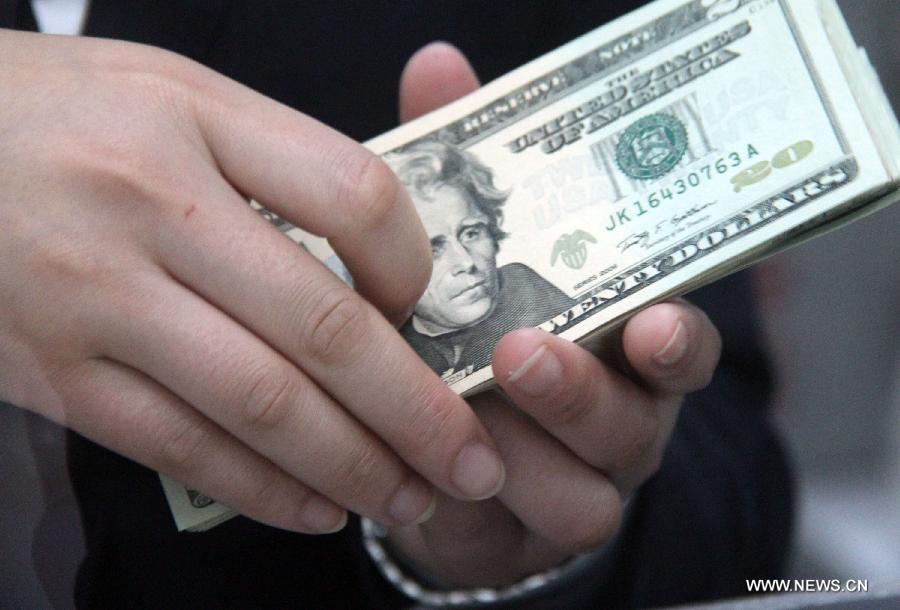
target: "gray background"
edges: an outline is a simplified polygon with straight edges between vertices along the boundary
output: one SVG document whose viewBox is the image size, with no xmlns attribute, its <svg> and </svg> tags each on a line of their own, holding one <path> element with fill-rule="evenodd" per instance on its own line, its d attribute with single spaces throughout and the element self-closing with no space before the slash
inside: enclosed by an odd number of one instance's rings
<svg viewBox="0 0 900 610">
<path fill-rule="evenodd" d="M 791 573 L 798 578 L 866 578 L 876 588 L 900 579 L 900 348 L 900 205 L 758 265 L 754 271 L 765 331 L 779 379 L 774 415 L 796 465 L 799 497 L 797 534 L 792 554 Z M 74 572 L 84 550 L 77 512 L 66 473 L 62 430 L 40 419 L 0 403 L 0 607 L 70 607 Z M 841 6 L 858 42 L 866 47 L 896 110 L 900 105 L 900 77 L 898 73 L 900 2 L 893 0 L 841 0 Z M 56 513 L 51 522 L 68 524 L 59 531 L 35 531 L 43 510 Z"/>
</svg>

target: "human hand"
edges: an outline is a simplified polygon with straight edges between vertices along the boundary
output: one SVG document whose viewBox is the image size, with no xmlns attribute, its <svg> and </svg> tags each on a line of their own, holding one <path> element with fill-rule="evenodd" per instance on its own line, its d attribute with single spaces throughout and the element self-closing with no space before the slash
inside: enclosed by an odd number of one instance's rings
<svg viewBox="0 0 900 610">
<path fill-rule="evenodd" d="M 411 523 L 429 511 L 434 485 L 455 498 L 489 497 L 502 483 L 503 467 L 488 435 L 468 406 L 426 367 L 390 325 L 405 318 L 429 280 L 429 244 L 410 200 L 386 165 L 361 146 L 322 125 L 183 58 L 151 48 L 119 42 L 53 37 L 0 30 L 0 385 L 0 398 L 51 418 L 108 447 L 187 484 L 259 521 L 304 532 L 331 531 L 345 523 L 345 507 L 390 524 Z M 250 209 L 244 197 L 252 197 L 288 221 L 327 238 L 351 270 L 361 297 Z"/>
<path fill-rule="evenodd" d="M 681 300 L 651 307 L 631 318 L 623 330 L 622 349 L 636 377 L 630 378 L 574 344 L 537 329 L 522 329 L 506 335 L 494 349 L 493 374 L 508 398 L 495 391 L 473 397 L 470 402 L 494 438 L 507 467 L 506 485 L 493 500 L 466 503 L 440 494 L 433 518 L 420 525 L 390 529 L 390 543 L 407 559 L 444 584 L 462 587 L 500 586 L 556 565 L 573 554 L 603 545 L 618 529 L 624 500 L 658 468 L 685 393 L 706 386 L 718 361 L 721 345 L 717 330 L 699 309 Z M 477 79 L 460 53 L 446 45 L 433 45 L 416 54 L 407 66 L 401 88 L 401 118 L 406 119 L 451 100 L 477 87 Z"/>
</svg>

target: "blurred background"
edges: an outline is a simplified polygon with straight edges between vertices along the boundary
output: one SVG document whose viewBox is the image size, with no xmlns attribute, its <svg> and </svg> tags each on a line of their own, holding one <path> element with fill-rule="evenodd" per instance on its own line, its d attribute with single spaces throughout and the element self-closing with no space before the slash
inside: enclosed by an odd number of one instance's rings
<svg viewBox="0 0 900 610">
<path fill-rule="evenodd" d="M 900 205 L 762 263 L 754 271 L 763 324 L 778 381 L 774 415 L 794 462 L 798 489 L 797 525 L 789 576 L 800 578 L 868 579 L 871 587 L 900 581 L 900 240 Z M 70 608 L 75 570 L 84 550 L 78 514 L 66 472 L 63 432 L 53 425 L 0 402 L 0 608 Z M 900 106 L 900 2 L 893 0 L 838 0 L 857 42 L 866 48 L 896 111 Z M 44 511 L 49 513 L 42 528 L 37 527 Z"/>
<path fill-rule="evenodd" d="M 775 416 L 796 466 L 799 499 L 792 571 L 796 578 L 869 578 L 870 585 L 900 581 L 900 205 L 764 262 L 754 269 L 763 323 L 778 379 Z M 893 0 L 838 0 L 857 43 L 866 49 L 896 113 L 900 107 L 900 2 Z"/>
</svg>

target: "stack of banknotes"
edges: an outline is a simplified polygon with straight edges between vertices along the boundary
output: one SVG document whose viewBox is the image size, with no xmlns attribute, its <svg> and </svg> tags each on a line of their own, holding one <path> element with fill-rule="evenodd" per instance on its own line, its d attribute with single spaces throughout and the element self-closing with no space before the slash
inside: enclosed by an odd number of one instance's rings
<svg viewBox="0 0 900 610">
<path fill-rule="evenodd" d="M 366 143 L 386 160 L 406 186 L 430 236 L 435 260 L 432 289 L 400 332 L 439 376 L 460 395 L 477 392 L 492 385 L 491 353 L 500 336 L 516 327 L 535 326 L 598 350 L 628 316 L 649 305 L 686 292 L 897 201 L 900 178 L 900 128 L 864 51 L 855 45 L 834 0 L 658 0 L 525 65 L 452 104 Z M 234 511 L 163 476 L 163 486 L 179 530 L 202 531 L 232 517 Z M 279 229 L 351 283 L 351 277 L 327 243 L 258 208 Z"/>
</svg>

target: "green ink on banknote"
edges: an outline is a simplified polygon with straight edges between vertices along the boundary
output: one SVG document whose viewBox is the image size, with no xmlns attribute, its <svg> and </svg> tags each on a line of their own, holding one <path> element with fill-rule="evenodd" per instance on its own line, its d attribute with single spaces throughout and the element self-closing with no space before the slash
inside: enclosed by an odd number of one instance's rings
<svg viewBox="0 0 900 610">
<path fill-rule="evenodd" d="M 587 259 L 587 251 L 585 242 L 598 243 L 595 237 L 583 230 L 577 230 L 570 234 L 564 234 L 558 238 L 554 244 L 551 256 L 551 266 L 555 265 L 556 261 L 561 257 L 562 261 L 569 267 L 573 269 L 580 269 L 585 263 Z"/>
<path fill-rule="evenodd" d="M 688 140 L 686 128 L 680 120 L 669 114 L 663 113 L 656 113 L 642 118 L 630 125 L 623 133 L 616 147 L 616 160 L 621 171 L 629 177 L 644 180 L 653 180 L 665 175 L 675 167 L 681 160 L 687 148 Z"/>
</svg>

